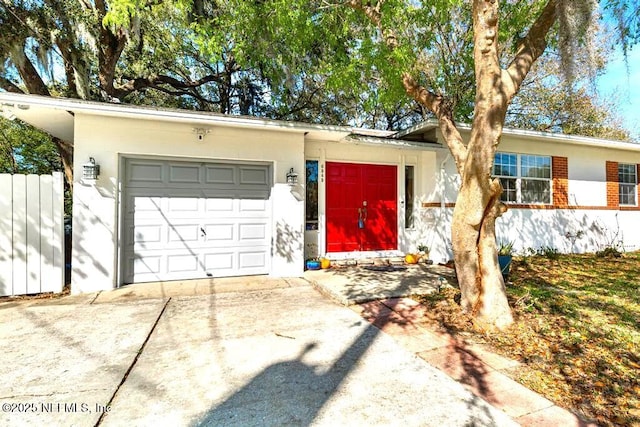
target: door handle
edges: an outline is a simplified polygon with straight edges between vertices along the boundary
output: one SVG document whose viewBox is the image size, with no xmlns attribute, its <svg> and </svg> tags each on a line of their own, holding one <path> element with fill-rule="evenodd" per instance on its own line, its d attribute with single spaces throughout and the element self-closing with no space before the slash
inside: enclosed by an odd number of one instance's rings
<svg viewBox="0 0 640 427">
<path fill-rule="evenodd" d="M 362 208 L 358 208 L 358 228 L 363 229 L 367 218 L 367 209 L 368 208 L 364 207 Z"/>
<path fill-rule="evenodd" d="M 206 237 L 207 235 L 207 234 L 203 227 L 200 227 L 201 235 L 201 236 Z"/>
</svg>

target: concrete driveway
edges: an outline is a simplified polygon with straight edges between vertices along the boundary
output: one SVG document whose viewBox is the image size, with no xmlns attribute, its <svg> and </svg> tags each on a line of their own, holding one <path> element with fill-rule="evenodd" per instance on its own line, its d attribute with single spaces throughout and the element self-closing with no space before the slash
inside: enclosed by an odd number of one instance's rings
<svg viewBox="0 0 640 427">
<path fill-rule="evenodd" d="M 423 426 L 516 425 L 511 419 L 408 351 L 352 311 L 329 301 L 302 279 L 243 278 L 225 282 L 220 280 L 136 286 L 97 295 L 75 296 L 52 300 L 0 303 L 0 339 L 4 346 L 0 356 L 0 402 L 2 406 L 0 425 L 128 426 L 165 425 L 195 426 L 206 425 L 270 426 L 291 425 L 384 425 Z"/>
</svg>

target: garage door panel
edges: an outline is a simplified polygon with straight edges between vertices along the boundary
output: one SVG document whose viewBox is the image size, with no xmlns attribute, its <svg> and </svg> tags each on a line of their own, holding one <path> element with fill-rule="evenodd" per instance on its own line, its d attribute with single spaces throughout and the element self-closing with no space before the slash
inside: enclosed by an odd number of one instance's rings
<svg viewBox="0 0 640 427">
<path fill-rule="evenodd" d="M 261 186 L 266 186 L 269 184 L 269 180 L 268 169 L 262 166 L 261 167 L 257 167 L 241 166 L 239 169 L 240 175 L 239 173 L 240 185 L 246 185 L 251 186 L 256 185 Z"/>
<path fill-rule="evenodd" d="M 218 165 L 214 166 L 209 166 L 205 167 L 205 184 L 225 184 L 231 186 L 236 185 L 237 181 L 236 175 L 237 173 L 237 168 L 231 165 Z"/>
<path fill-rule="evenodd" d="M 197 244 L 200 239 L 200 229 L 199 224 L 185 224 L 181 225 L 172 225 L 169 227 L 167 245 L 177 244 Z"/>
<path fill-rule="evenodd" d="M 127 181 L 124 186 L 124 279 L 126 283 L 268 273 L 270 262 L 270 242 L 271 206 L 269 201 L 270 189 L 270 166 L 262 165 L 168 161 L 127 160 L 125 164 Z M 135 170 L 128 171 L 132 164 Z"/>
<path fill-rule="evenodd" d="M 261 269 L 265 267 L 267 262 L 266 257 L 266 252 L 263 250 L 252 250 L 254 251 L 239 252 L 239 267 L 242 269 Z"/>
<path fill-rule="evenodd" d="M 195 184 L 200 184 L 201 180 L 201 169 L 200 165 L 176 164 L 169 164 L 168 173 L 168 184 L 182 184 L 186 183 Z"/>
<path fill-rule="evenodd" d="M 174 273 L 190 273 L 197 274 L 200 269 L 198 263 L 198 258 L 197 254 L 168 254 L 167 257 L 167 271 L 169 274 Z"/>
<path fill-rule="evenodd" d="M 142 257 L 130 258 L 128 260 L 129 264 L 134 272 L 137 274 L 153 275 L 155 276 L 161 273 L 162 255 L 151 256 L 147 255 Z"/>
<path fill-rule="evenodd" d="M 203 255 L 205 270 L 215 277 L 230 275 L 236 270 L 234 265 L 234 261 L 236 254 L 232 251 L 226 251 L 228 252 L 208 253 Z"/>
<path fill-rule="evenodd" d="M 267 201 L 263 199 L 240 199 L 239 202 L 239 211 L 242 212 L 263 212 L 263 213 L 267 211 Z"/>
<path fill-rule="evenodd" d="M 230 198 L 207 198 L 205 202 L 205 211 L 209 213 L 216 213 L 214 214 L 223 213 L 230 216 L 236 210 L 234 200 Z"/>
<path fill-rule="evenodd" d="M 127 166 L 127 186 L 163 186 L 164 166 L 162 162 L 154 162 L 146 161 L 142 162 L 134 161 L 130 161 Z"/>
<path fill-rule="evenodd" d="M 150 224 L 148 225 L 137 225 L 132 227 L 133 243 L 136 245 L 146 246 L 144 245 L 161 244 L 162 242 L 162 233 L 163 229 L 162 225 L 156 224 Z"/>
<path fill-rule="evenodd" d="M 266 231 L 267 226 L 266 224 L 256 223 L 248 223 L 246 224 L 239 224 L 239 240 L 242 242 L 253 241 L 257 240 L 262 241 L 266 238 L 267 229 Z"/>
<path fill-rule="evenodd" d="M 235 240 L 236 236 L 235 230 L 236 226 L 232 221 L 228 223 L 224 223 L 208 224 L 204 226 L 206 234 L 205 238 L 207 242 L 221 242 L 221 244 L 227 245 Z"/>
<path fill-rule="evenodd" d="M 198 216 L 198 212 L 200 211 L 200 197 L 173 197 L 171 198 L 167 197 L 167 207 L 166 211 L 168 215 L 177 215 L 183 217 L 185 214 L 194 216 Z"/>
<path fill-rule="evenodd" d="M 132 214 L 148 215 L 159 214 L 162 210 L 162 198 L 157 196 L 146 196 L 128 195 L 126 202 L 127 210 L 126 208 L 125 214 L 134 215 Z"/>
</svg>

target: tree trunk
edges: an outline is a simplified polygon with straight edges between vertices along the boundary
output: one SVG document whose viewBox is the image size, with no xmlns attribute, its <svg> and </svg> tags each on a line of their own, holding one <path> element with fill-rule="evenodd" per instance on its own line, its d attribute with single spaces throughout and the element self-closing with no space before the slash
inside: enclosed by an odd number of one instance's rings
<svg viewBox="0 0 640 427">
<path fill-rule="evenodd" d="M 466 157 L 457 167 L 461 177 L 461 184 L 452 221 L 452 242 L 457 275 L 462 295 L 461 302 L 463 309 L 471 313 L 478 324 L 488 329 L 504 329 L 514 322 L 507 299 L 505 286 L 498 263 L 495 230 L 495 220 L 507 209 L 499 200 L 502 188 L 498 179 L 491 179 L 491 171 L 496 150 L 499 143 L 508 104 L 511 97 L 506 88 L 498 58 L 497 44 L 498 22 L 498 3 L 494 0 L 475 0 L 473 4 L 474 50 L 474 62 L 476 81 L 476 95 L 473 124 Z"/>
<path fill-rule="evenodd" d="M 513 323 L 513 319 L 506 295 L 505 284 L 498 264 L 495 229 L 495 220 L 507 209 L 499 200 L 502 189 L 498 180 L 487 181 L 480 191 L 471 185 L 462 185 L 453 214 L 452 229 L 452 241 L 457 277 L 461 293 L 461 307 L 474 317 L 475 322 L 484 329 L 504 329 Z"/>
<path fill-rule="evenodd" d="M 458 282 L 462 293 L 461 304 L 464 309 L 474 315 L 476 322 L 488 329 L 503 329 L 514 322 L 507 299 L 505 286 L 498 263 L 495 229 L 495 221 L 507 208 L 500 202 L 501 186 L 499 180 L 490 178 L 493 161 L 501 136 L 507 108 L 535 61 L 546 49 L 546 37 L 556 20 L 556 10 L 559 0 L 547 0 L 540 14 L 532 24 L 525 37 L 519 38 L 515 56 L 506 69 L 501 68 L 498 49 L 499 0 L 472 0 L 473 15 L 474 59 L 476 95 L 471 136 L 469 142 L 465 144 L 453 120 L 453 105 L 444 96 L 419 85 L 408 72 L 403 73 L 402 82 L 407 94 L 436 115 L 444 139 L 454 158 L 461 182 L 452 222 L 452 242 Z M 381 9 L 382 1 L 375 4 L 362 0 L 350 0 L 345 3 L 353 9 L 362 11 L 379 29 L 388 48 L 392 50 L 397 47 L 397 39 L 392 29 L 384 28 Z"/>
<path fill-rule="evenodd" d="M 64 175 L 70 190 L 73 191 L 73 144 L 67 141 L 65 141 L 56 137 L 53 137 L 52 140 L 56 147 L 61 158 Z"/>
</svg>

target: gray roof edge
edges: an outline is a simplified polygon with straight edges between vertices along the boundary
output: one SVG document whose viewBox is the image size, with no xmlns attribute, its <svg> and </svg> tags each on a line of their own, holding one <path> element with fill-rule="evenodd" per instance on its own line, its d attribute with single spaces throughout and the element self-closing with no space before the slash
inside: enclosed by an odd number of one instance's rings
<svg viewBox="0 0 640 427">
<path fill-rule="evenodd" d="M 426 131 L 438 128 L 438 122 L 432 118 L 399 132 L 385 131 L 344 126 L 312 124 L 299 122 L 276 120 L 244 116 L 234 116 L 216 113 L 184 110 L 126 104 L 109 103 L 77 99 L 49 97 L 37 95 L 0 92 L 0 107 L 4 106 L 22 108 L 33 106 L 91 114 L 119 116 L 134 116 L 151 119 L 160 119 L 187 122 L 211 123 L 225 126 L 245 126 L 253 128 L 305 133 L 314 132 L 343 134 L 337 138 L 342 138 L 346 134 L 358 134 L 381 138 L 400 139 L 409 134 L 420 131 Z M 536 140 L 616 149 L 630 151 L 640 151 L 640 144 L 636 143 L 556 133 L 509 128 L 505 127 L 503 131 L 503 135 L 527 138 Z M 457 124 L 458 129 L 465 131 L 471 131 L 471 126 L 467 124 Z"/>
<path fill-rule="evenodd" d="M 504 127 L 503 130 L 503 135 L 508 136 L 519 137 L 548 142 L 555 142 L 579 145 L 600 147 L 631 151 L 640 151 L 640 143 L 599 138 L 575 135 L 570 135 L 564 134 Z M 400 139 L 411 133 L 430 130 L 440 127 L 435 119 L 429 119 L 397 133 L 391 137 Z M 471 131 L 472 126 L 466 123 L 456 125 L 459 130 L 466 131 Z"/>
<path fill-rule="evenodd" d="M 120 116 L 136 116 L 144 118 L 150 118 L 180 121 L 209 122 L 213 124 L 233 126 L 246 126 L 256 128 L 270 128 L 275 130 L 301 132 L 301 133 L 316 132 L 352 133 L 356 131 L 376 136 L 387 136 L 393 132 L 368 129 L 362 129 L 346 126 L 326 125 L 268 119 L 246 116 L 235 116 L 218 113 L 185 110 L 148 106 L 90 101 L 78 99 L 49 97 L 37 95 L 0 92 L 0 106 L 7 106 L 21 108 L 32 106 L 55 109 L 60 109 L 79 113 Z"/>
<path fill-rule="evenodd" d="M 576 145 L 592 146 L 604 148 L 609 148 L 632 151 L 640 151 L 640 143 L 631 142 L 575 135 L 569 135 L 560 133 L 556 133 L 510 128 L 504 128 L 502 133 L 506 135 L 533 139 L 548 142 L 555 142 L 566 143 Z"/>
<path fill-rule="evenodd" d="M 434 151 L 447 150 L 449 149 L 438 143 L 421 142 L 389 137 L 380 137 L 357 133 L 351 133 L 343 138 L 341 142 L 352 143 L 361 143 L 371 145 L 383 145 L 391 147 L 402 148 L 400 147 Z"/>
<path fill-rule="evenodd" d="M 406 136 L 412 133 L 420 131 L 426 131 L 438 128 L 438 122 L 434 119 L 428 119 L 406 129 L 397 132 L 390 136 L 397 139 L 401 139 Z"/>
</svg>

